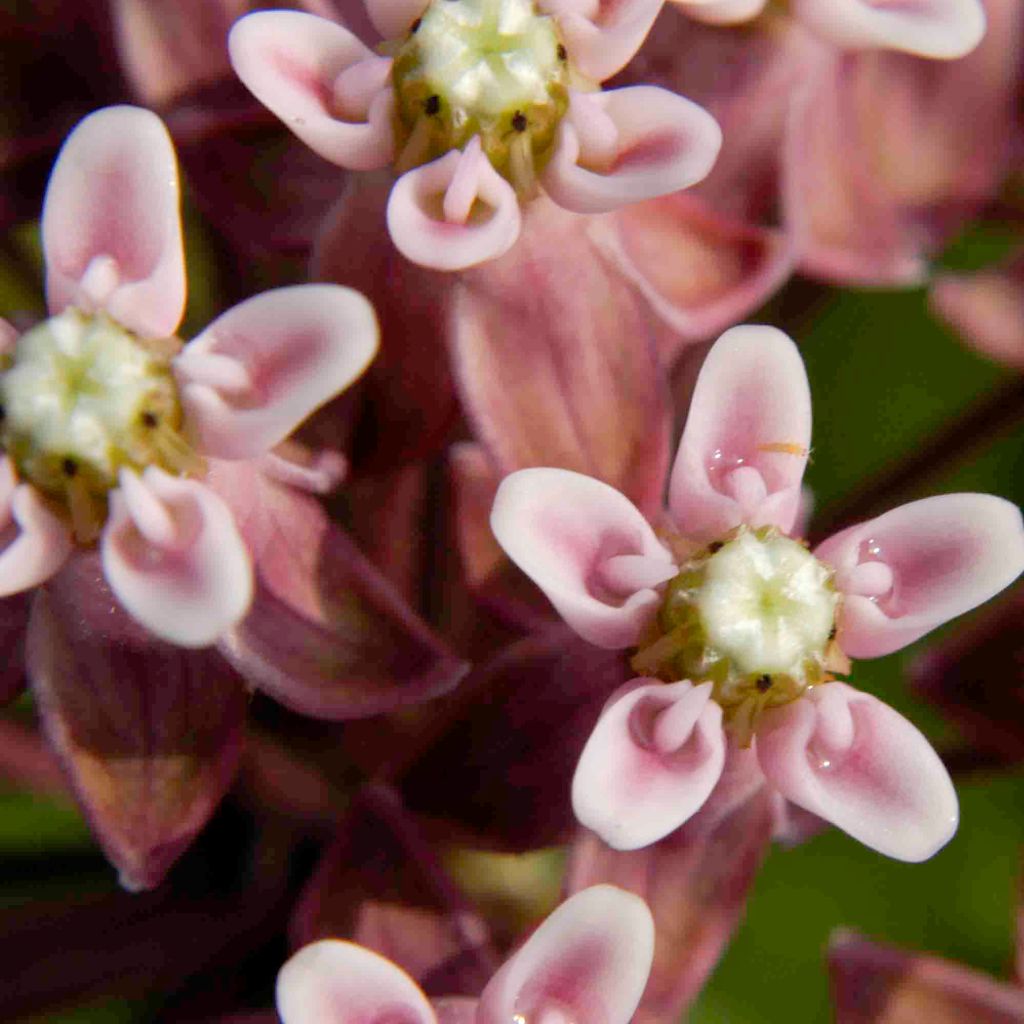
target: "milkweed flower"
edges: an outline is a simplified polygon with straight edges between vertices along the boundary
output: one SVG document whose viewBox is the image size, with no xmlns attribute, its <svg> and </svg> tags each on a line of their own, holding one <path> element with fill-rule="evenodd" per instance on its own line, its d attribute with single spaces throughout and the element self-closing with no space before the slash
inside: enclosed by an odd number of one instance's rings
<svg viewBox="0 0 1024 1024">
<path fill-rule="evenodd" d="M 573 1021 L 599 1021 L 603 1024 L 629 1024 L 639 1003 L 654 957 L 654 930 L 650 912 L 642 899 L 615 886 L 597 885 L 576 894 L 555 910 L 488 982 L 478 1000 L 464 997 L 430 1000 L 401 968 L 377 953 L 353 943 L 328 938 L 303 947 L 285 963 L 277 979 L 277 1008 L 284 1024 L 352 1024 L 366 1020 L 400 1020 L 418 1024 L 557 1024 Z"/>
<path fill-rule="evenodd" d="M 959 817 L 954 789 L 939 759 L 919 730 L 884 703 L 834 678 L 849 673 L 849 657 L 877 657 L 897 650 L 1005 588 L 1024 568 L 1024 531 L 1017 507 L 996 496 L 954 493 L 916 501 L 831 536 L 812 551 L 793 536 L 810 440 L 811 416 L 807 377 L 797 349 L 785 335 L 771 327 L 747 326 L 731 329 L 716 342 L 702 367 L 668 486 L 668 512 L 652 525 L 624 495 L 591 477 L 553 468 L 524 469 L 505 478 L 496 494 L 491 521 L 496 539 L 582 637 L 604 648 L 635 648 L 631 666 L 638 675 L 610 701 L 583 751 L 572 784 L 576 816 L 616 849 L 640 848 L 683 825 L 707 800 L 722 776 L 728 746 L 753 748 L 764 779 L 787 798 L 889 856 L 912 861 L 928 858 L 952 836 Z"/>
<path fill-rule="evenodd" d="M 233 307 L 185 346 L 175 337 L 185 302 L 185 279 L 175 154 L 161 120 L 143 109 L 124 106 L 104 109 L 85 119 L 68 138 L 51 175 L 41 222 L 50 318 L 19 336 L 5 325 L 0 397 L 2 405 L 0 493 L 6 519 L 18 532 L 0 554 L 0 593 L 6 596 L 34 587 L 56 574 L 77 546 L 98 545 L 107 582 L 130 615 L 161 639 L 190 648 L 210 645 L 244 616 L 253 597 L 253 572 L 250 554 L 227 504 L 204 481 L 208 460 L 261 460 L 287 475 L 288 460 L 272 452 L 300 421 L 359 377 L 373 357 L 379 341 L 373 309 L 359 293 L 337 286 L 301 286 L 270 291 Z"/>
<path fill-rule="evenodd" d="M 561 206 L 582 213 L 596 213 L 685 188 L 708 174 L 722 141 L 716 121 L 700 107 L 664 89 L 643 85 L 600 91 L 600 83 L 622 69 L 642 43 L 661 6 L 661 0 L 631 0 L 616 4 L 569 4 L 547 0 L 367 0 L 369 17 L 386 42 L 373 51 L 341 25 L 301 11 L 256 12 L 237 21 L 229 37 L 230 60 L 243 83 L 316 153 L 345 168 L 368 171 L 392 164 L 398 175 L 387 204 L 387 226 L 398 249 L 412 261 L 438 269 L 460 269 L 501 255 L 514 244 L 521 227 L 520 203 L 544 191 Z"/>
</svg>

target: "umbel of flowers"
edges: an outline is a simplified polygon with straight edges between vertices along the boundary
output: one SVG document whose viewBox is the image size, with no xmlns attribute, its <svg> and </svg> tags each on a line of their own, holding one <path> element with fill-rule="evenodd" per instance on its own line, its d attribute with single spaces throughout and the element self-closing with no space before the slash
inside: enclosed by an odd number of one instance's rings
<svg viewBox="0 0 1024 1024">
<path fill-rule="evenodd" d="M 601 92 L 600 83 L 621 70 L 639 48 L 662 5 L 660 0 L 629 0 L 611 5 L 570 5 L 537 0 L 367 0 L 368 15 L 386 42 L 373 51 L 339 24 L 303 12 L 256 12 L 236 22 L 228 41 L 233 65 L 246 87 L 322 157 L 351 170 L 370 170 L 391 164 L 399 176 L 388 201 L 387 224 L 394 243 L 410 260 L 439 269 L 460 269 L 500 255 L 514 243 L 520 231 L 520 204 L 544 190 L 558 205 L 583 213 L 599 212 L 688 187 L 708 174 L 722 142 L 718 124 L 703 109 L 665 89 L 637 85 Z"/>
<path fill-rule="evenodd" d="M 812 551 L 791 535 L 799 519 L 802 477 L 809 453 L 811 420 L 809 389 L 802 361 L 792 341 L 772 327 L 732 328 L 715 343 L 702 367 L 668 487 L 668 509 L 662 521 L 650 524 L 625 496 L 596 479 L 554 468 L 525 469 L 506 477 L 497 492 L 491 520 L 495 535 L 510 557 L 540 586 L 570 626 L 586 639 L 605 648 L 631 648 L 635 677 L 611 699 L 581 755 L 572 787 L 576 816 L 617 849 L 644 847 L 676 829 L 704 804 L 722 777 L 727 755 L 749 756 L 751 746 L 764 779 L 785 797 L 835 824 L 867 845 L 896 858 L 912 861 L 928 858 L 954 835 L 958 817 L 956 795 L 942 763 L 920 732 L 893 709 L 835 678 L 850 673 L 849 659 L 890 654 L 1003 589 L 1024 570 L 1024 530 L 1018 508 L 1001 498 L 978 494 L 950 494 L 916 501 L 834 535 Z"/>
<path fill-rule="evenodd" d="M 378 335 L 374 311 L 360 294 L 339 286 L 307 285 L 266 292 L 229 310 L 186 346 L 176 337 L 186 297 L 176 160 L 170 139 L 159 117 L 127 105 L 105 109 L 85 119 L 67 139 L 49 182 L 42 220 L 50 318 L 20 336 L 2 320 L 0 493 L 5 518 L 16 525 L 17 537 L 0 553 L 0 594 L 9 595 L 34 587 L 57 573 L 76 547 L 98 544 L 105 576 L 116 597 L 136 620 L 162 639 L 191 648 L 209 645 L 246 615 L 253 595 L 252 559 L 227 505 L 204 481 L 209 460 L 263 460 L 288 475 L 287 461 L 271 452 L 304 418 L 359 377 L 377 351 Z"/>
</svg>

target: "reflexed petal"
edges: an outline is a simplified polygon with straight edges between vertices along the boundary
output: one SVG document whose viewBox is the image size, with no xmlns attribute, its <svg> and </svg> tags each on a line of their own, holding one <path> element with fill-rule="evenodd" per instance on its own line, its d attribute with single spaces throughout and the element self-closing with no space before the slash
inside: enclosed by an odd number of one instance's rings
<svg viewBox="0 0 1024 1024">
<path fill-rule="evenodd" d="M 752 526 L 771 524 L 788 533 L 796 519 L 801 497 L 800 485 L 810 445 L 811 415 L 809 387 L 803 363 L 795 344 L 779 330 L 765 326 L 742 326 L 726 331 L 711 349 L 700 372 L 670 480 L 669 505 L 677 526 L 686 536 L 712 540 L 742 523 Z"/>
<path fill-rule="evenodd" d="M 629 1024 L 647 981 L 654 952 L 654 929 L 651 913 L 642 899 L 615 886 L 601 885 L 589 888 L 569 898 L 548 917 L 494 977 L 481 995 L 477 1016 L 478 1024 L 508 1024 L 517 1014 L 528 1021 L 551 1019 L 555 1021 L 600 1021 L 604 1024 Z"/>
<path fill-rule="evenodd" d="M 562 37 L 569 51 L 571 63 L 587 78 L 600 82 L 610 78 L 627 64 L 641 46 L 662 6 L 662 0 L 597 0 L 595 4 L 575 3 L 570 0 L 545 0 L 538 5 L 541 11 L 555 16 Z"/>
<path fill-rule="evenodd" d="M 661 583 L 675 574 L 673 560 L 640 512 L 625 496 L 606 484 L 574 472 L 550 468 L 524 469 L 506 478 L 499 487 L 491 517 L 492 530 L 508 555 L 543 591 L 569 625 L 588 641 L 609 649 L 632 646 L 657 607 L 659 596 L 651 585 L 613 586 L 606 577 L 606 563 L 617 556 L 639 555 L 662 575 Z"/>
<path fill-rule="evenodd" d="M 220 638 L 221 653 L 252 683 L 298 712 L 331 720 L 363 717 L 383 713 L 449 692 L 465 672 L 465 667 L 409 607 L 338 526 L 330 521 L 318 501 L 266 478 L 251 462 L 212 462 L 207 481 L 230 506 L 255 563 L 258 585 L 251 610 L 238 625 Z"/>
<path fill-rule="evenodd" d="M 887 705 L 842 683 L 832 682 L 814 688 L 805 696 L 785 706 L 765 710 L 757 728 L 756 749 L 765 777 L 788 799 L 827 820 L 871 848 L 900 860 L 915 862 L 929 858 L 953 837 L 958 821 L 957 797 L 944 766 L 924 736 L 908 721 Z"/>
<path fill-rule="evenodd" d="M 263 11 L 250 14 L 236 22 L 227 41 L 233 67 L 248 89 L 308 145 L 327 160 L 353 170 L 369 170 L 384 166 L 392 159 L 393 133 L 391 124 L 393 97 L 390 86 L 370 91 L 355 102 L 335 90 L 342 73 L 363 61 L 373 62 L 376 55 L 345 28 L 326 19 L 298 11 Z"/>
<path fill-rule="evenodd" d="M 169 134 L 157 115 L 137 107 L 119 106 L 102 109 L 83 120 L 66 140 L 50 178 L 42 217 L 42 238 L 47 270 L 47 301 L 53 315 L 70 305 L 104 311 L 128 328 L 146 337 L 165 337 L 175 334 L 185 305 L 185 272 L 180 218 L 177 163 Z"/>
<path fill-rule="evenodd" d="M 844 930 L 831 936 L 828 955 L 832 992 L 837 1024 L 908 1024 L 919 1021 L 970 1021 L 974 1024 L 1011 1024 L 1024 1019 L 1024 990 L 1011 984 L 1002 983 L 963 965 L 935 957 L 876 944 Z"/>
<path fill-rule="evenodd" d="M 277 981 L 277 1008 L 284 1024 L 362 1024 L 369 1021 L 393 1021 L 398 1024 L 436 1024 L 436 1018 L 429 1002 L 413 980 L 389 960 L 353 943 L 327 939 L 303 947 L 286 962 L 279 973 Z"/>
<path fill-rule="evenodd" d="M 110 513 L 100 541 L 103 569 L 113 591 L 131 615 L 160 638 L 186 647 L 202 647 L 213 643 L 244 616 L 252 600 L 253 582 L 251 559 L 228 508 L 214 492 L 197 481 L 175 478 L 152 466 L 140 477 L 122 469 L 119 489 L 111 492 Z"/>
<path fill-rule="evenodd" d="M 725 757 L 721 707 L 711 699 L 711 683 L 695 687 L 687 681 L 669 684 L 634 679 L 627 693 L 611 701 L 583 750 L 573 782 L 572 801 L 577 818 L 615 849 L 628 850 L 647 846 L 681 826 L 704 804 L 721 775 Z"/>
<path fill-rule="evenodd" d="M 0 597 L 8 597 L 36 586 L 55 574 L 67 559 L 73 547 L 70 533 L 65 523 L 54 514 L 33 486 L 26 484 L 17 485 L 14 469 L 9 459 L 5 457 L 0 461 L 0 530 L 7 530 L 14 522 L 18 533 L 0 552 Z"/>
<path fill-rule="evenodd" d="M 387 224 L 392 239 L 401 253 L 416 264 L 441 270 L 460 270 L 500 256 L 512 246 L 519 235 L 521 219 L 518 199 L 510 184 L 496 172 L 482 151 L 478 136 L 474 136 L 462 152 L 452 151 L 432 162 L 405 173 L 394 185 L 387 207 Z M 440 200 L 443 213 L 440 219 L 435 211 Z"/>
<path fill-rule="evenodd" d="M 341 286 L 307 284 L 278 289 L 255 296 L 221 315 L 183 350 L 172 364 L 179 383 L 188 428 L 201 452 L 221 458 L 238 459 L 259 456 L 283 440 L 317 408 L 344 390 L 365 370 L 378 348 L 378 329 L 373 309 L 361 294 Z"/>
<path fill-rule="evenodd" d="M 652 86 L 633 86 L 591 94 L 571 92 L 569 117 L 559 126 L 553 151 L 541 177 L 545 190 L 560 206 L 582 213 L 604 212 L 624 205 L 685 189 L 708 175 L 721 146 L 721 132 L 715 120 L 701 107 L 669 91 Z M 579 114 L 579 107 L 594 106 L 614 129 L 614 143 L 597 156 L 587 152 L 593 148 L 588 139 L 588 120 Z"/>
<path fill-rule="evenodd" d="M 771 822 L 768 795 L 763 784 L 760 791 L 737 805 L 707 828 L 697 819 L 658 842 L 641 850 L 623 852 L 611 850 L 592 833 L 582 832 L 572 847 L 566 888 L 572 893 L 599 882 L 621 885 L 645 899 L 656 921 L 655 961 L 633 1024 L 661 1024 L 680 1020 L 702 988 L 742 918 L 748 894 L 770 844 Z M 696 818 L 705 818 L 704 810 Z"/>
<path fill-rule="evenodd" d="M 827 39 L 842 46 L 856 49 L 880 47 L 899 50 L 922 57 L 949 59 L 962 57 L 976 47 L 984 35 L 986 25 L 985 10 L 980 0 L 913 0 L 901 3 L 889 3 L 876 0 L 793 0 L 794 14 Z"/>
<path fill-rule="evenodd" d="M 133 890 L 155 886 L 207 821 L 234 775 L 241 745 L 247 695 L 241 680 L 212 652 L 186 650 L 157 641 L 122 610 L 104 580 L 97 555 L 77 553 L 62 572 L 35 595 L 27 640 L 27 666 L 45 734 L 60 758 L 99 842 L 120 872 L 122 885 Z"/>
<path fill-rule="evenodd" d="M 460 275 L 452 310 L 455 370 L 464 406 L 476 432 L 502 474 L 530 466 L 557 466 L 587 474 L 618 488 L 649 516 L 662 509 L 671 419 L 663 369 L 659 362 L 652 325 L 642 298 L 611 268 L 587 235 L 588 218 L 563 210 L 541 197 L 529 204 L 520 241 L 506 256 Z"/>
<path fill-rule="evenodd" d="M 929 297 L 931 309 L 951 324 L 964 341 L 988 357 L 1019 370 L 1024 370 L 1024 284 L 1020 278 L 1024 275 L 1024 258 L 1018 257 L 1014 265 L 1004 270 L 988 269 L 972 274 L 941 274 L 934 280 Z"/>
<path fill-rule="evenodd" d="M 673 0 L 688 16 L 707 23 L 728 25 L 741 23 L 757 16 L 766 7 L 767 0 Z"/>
<path fill-rule="evenodd" d="M 844 652 L 856 658 L 877 657 L 902 648 L 941 624 L 977 606 L 1008 586 L 1024 569 L 1024 528 L 1019 510 L 1013 504 L 995 496 L 979 494 L 947 494 L 911 502 L 868 522 L 849 528 L 822 542 L 814 554 L 835 568 L 837 585 L 844 594 L 838 617 L 838 641 Z M 887 567 L 892 579 L 891 588 L 878 594 L 862 584 L 865 568 L 875 562 Z"/>
<path fill-rule="evenodd" d="M 718 214 L 697 197 L 687 193 L 677 193 L 625 207 L 593 222 L 588 232 L 611 257 L 622 273 L 640 289 L 661 318 L 687 340 L 701 340 L 713 337 L 764 303 L 792 272 L 796 262 L 796 248 L 791 233 L 761 227 Z"/>
</svg>

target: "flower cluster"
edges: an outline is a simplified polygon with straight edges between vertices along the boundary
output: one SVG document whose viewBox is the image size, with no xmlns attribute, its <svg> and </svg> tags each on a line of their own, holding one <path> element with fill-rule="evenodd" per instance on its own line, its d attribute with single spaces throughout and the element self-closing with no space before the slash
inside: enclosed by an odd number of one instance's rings
<svg viewBox="0 0 1024 1024">
<path fill-rule="evenodd" d="M 799 913 L 824 877 L 848 924 L 872 930 L 853 905 L 862 855 L 888 919 L 905 906 L 884 873 L 947 851 L 917 877 L 955 880 L 946 914 L 958 927 L 977 875 L 992 893 L 1019 820 L 1018 778 L 985 784 L 1024 761 L 1019 584 L 974 621 L 908 661 L 912 692 L 946 713 L 944 734 L 901 697 L 905 665 L 886 659 L 1012 586 L 1024 570 L 1020 479 L 1021 359 L 1020 96 L 1024 94 L 1024 6 L 1008 0 L 290 0 L 277 10 L 251 0 L 109 0 L 19 11 L 0 23 L 9 108 L 0 124 L 0 526 L 0 777 L 57 806 L 71 795 L 89 826 L 82 858 L 32 857 L 33 884 L 112 890 L 67 906 L 18 893 L 1 829 L 0 857 L 19 903 L 0 926 L 7 962 L 0 1018 L 39 1019 L 74 999 L 149 994 L 162 1019 L 273 1024 L 675 1024 L 694 1002 L 734 932 L 770 844 L 805 848 L 771 859 L 764 883 L 796 874 L 741 985 L 755 1003 L 781 977 L 789 1015 L 810 1020 L 788 951 L 822 943 Z M 1017 1020 L 1021 988 L 838 932 L 830 952 L 839 1019 L 877 1024 L 937 1013 Z M 820 402 L 812 450 L 811 378 Z M 838 292 L 851 283 L 904 292 Z"/>
</svg>

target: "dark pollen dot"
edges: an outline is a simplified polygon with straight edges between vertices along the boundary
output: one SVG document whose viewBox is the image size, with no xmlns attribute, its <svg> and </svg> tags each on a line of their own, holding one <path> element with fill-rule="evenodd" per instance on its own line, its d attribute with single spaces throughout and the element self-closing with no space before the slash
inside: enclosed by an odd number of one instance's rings
<svg viewBox="0 0 1024 1024">
<path fill-rule="evenodd" d="M 563 44 L 558 44 L 556 52 L 559 60 L 563 61 L 567 60 L 567 56 L 568 56 L 566 48 Z"/>
<path fill-rule="evenodd" d="M 830 630 L 830 631 L 828 636 L 829 640 L 835 639 L 837 632 L 837 628 L 834 624 Z"/>
<path fill-rule="evenodd" d="M 77 461 L 69 457 L 67 457 L 62 460 L 61 466 L 63 474 L 67 477 L 72 478 L 76 476 L 78 471 L 78 466 Z"/>
<path fill-rule="evenodd" d="M 516 111 L 512 119 L 512 126 L 515 131 L 521 133 L 526 131 L 528 124 L 526 116 L 520 111 Z"/>
<path fill-rule="evenodd" d="M 723 546 L 723 542 L 719 541 L 715 541 L 708 545 L 709 552 L 714 553 L 720 550 Z"/>
<path fill-rule="evenodd" d="M 415 34 L 419 28 L 423 19 L 417 18 L 412 25 L 410 29 L 410 34 Z"/>
<path fill-rule="evenodd" d="M 144 426 L 151 429 L 157 427 L 159 420 L 156 414 L 150 411 L 144 411 L 141 417 L 141 421 Z"/>
<path fill-rule="evenodd" d="M 755 685 L 758 691 L 763 694 L 767 692 L 772 687 L 772 681 L 769 675 L 765 674 L 760 676 L 757 680 Z"/>
<path fill-rule="evenodd" d="M 424 103 L 424 109 L 427 115 L 432 116 L 440 112 L 440 97 L 435 94 L 428 97 Z"/>
</svg>

